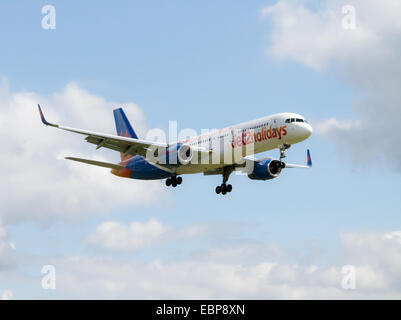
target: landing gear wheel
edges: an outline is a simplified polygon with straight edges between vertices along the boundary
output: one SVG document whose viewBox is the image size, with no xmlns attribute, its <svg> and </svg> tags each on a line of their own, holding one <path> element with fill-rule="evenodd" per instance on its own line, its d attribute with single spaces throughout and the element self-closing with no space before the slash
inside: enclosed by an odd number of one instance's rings
<svg viewBox="0 0 401 320">
<path fill-rule="evenodd" d="M 220 194 L 220 193 L 224 195 L 232 191 L 232 185 L 230 184 L 226 185 L 224 182 L 222 185 L 216 187 L 216 193 L 219 194 Z"/>
<path fill-rule="evenodd" d="M 227 189 L 226 184 L 223 183 L 221 186 L 221 192 L 224 196 L 227 192 Z"/>
<path fill-rule="evenodd" d="M 172 187 L 176 187 L 176 186 L 181 184 L 183 180 L 182 177 L 171 176 L 173 177 L 166 179 L 166 183 L 165 181 L 166 186 L 170 186 L 171 185 Z"/>
<path fill-rule="evenodd" d="M 177 185 L 177 179 L 174 177 L 171 182 L 171 184 L 173 187 L 174 189 Z"/>
</svg>

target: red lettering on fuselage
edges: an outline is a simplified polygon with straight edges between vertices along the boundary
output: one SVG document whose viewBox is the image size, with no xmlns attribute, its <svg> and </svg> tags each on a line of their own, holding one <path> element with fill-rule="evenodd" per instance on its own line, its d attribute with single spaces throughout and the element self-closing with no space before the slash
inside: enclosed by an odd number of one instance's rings
<svg viewBox="0 0 401 320">
<path fill-rule="evenodd" d="M 261 142 L 265 140 L 269 140 L 275 138 L 279 138 L 277 139 L 281 140 L 283 136 L 287 135 L 287 126 L 282 126 L 278 128 L 272 128 L 272 124 L 269 128 L 264 127 L 263 126 L 262 131 L 255 132 L 251 134 L 250 130 L 247 131 L 240 136 L 234 136 L 233 140 L 232 145 L 233 148 L 255 142 Z"/>
</svg>

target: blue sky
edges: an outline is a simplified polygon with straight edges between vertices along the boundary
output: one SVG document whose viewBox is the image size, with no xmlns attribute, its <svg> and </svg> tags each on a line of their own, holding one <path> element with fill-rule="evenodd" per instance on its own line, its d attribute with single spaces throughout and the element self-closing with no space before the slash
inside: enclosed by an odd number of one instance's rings
<svg viewBox="0 0 401 320">
<path fill-rule="evenodd" d="M 279 112 L 295 112 L 303 115 L 319 128 L 329 119 L 357 121 L 361 118 L 355 105 L 363 93 L 363 89 L 345 73 L 342 62 L 331 61 L 321 71 L 286 54 L 282 60 L 269 53 L 269 49 L 277 45 L 270 36 L 279 29 L 271 16 L 263 16 L 262 9 L 274 5 L 277 1 L 209 1 L 84 1 L 7 1 L 0 4 L 1 77 L 7 80 L 11 93 L 32 92 L 38 96 L 50 98 L 71 82 L 89 94 L 111 101 L 136 103 L 146 117 L 146 127 L 168 129 L 168 120 L 177 120 L 180 128 L 217 128 Z M 221 249 L 248 246 L 274 246 L 285 252 L 282 257 L 271 256 L 262 249 L 253 259 L 257 261 L 265 258 L 287 264 L 312 264 L 324 268 L 336 264 L 342 253 L 341 233 L 386 233 L 400 230 L 401 201 L 399 172 L 386 162 L 379 164 L 375 158 L 357 162 L 358 156 L 349 157 L 353 151 L 332 135 L 322 129 L 316 131 L 309 140 L 294 146 L 287 152 L 288 161 L 297 163 L 305 161 L 306 148 L 312 149 L 313 170 L 287 170 L 277 179 L 265 182 L 251 181 L 245 176 L 232 176 L 233 192 L 225 197 L 215 195 L 214 190 L 221 177 L 185 176 L 183 184 L 171 192 L 159 184 L 149 203 L 115 203 L 103 211 L 88 207 L 87 212 L 72 219 L 66 215 L 55 213 L 55 218 L 43 218 L 40 213 L 25 214 L 23 218 L 10 218 L 9 207 L 2 208 L 2 220 L 10 241 L 15 244 L 14 269 L 2 271 L 0 262 L 0 290 L 10 290 L 15 298 L 75 297 L 79 289 L 44 291 L 38 285 L 42 263 L 70 257 L 110 257 L 116 261 L 148 263 L 159 259 L 167 263 L 183 263 L 217 248 Z M 115 220 L 126 226 L 135 220 L 145 224 L 151 217 L 177 231 L 192 225 L 206 226 L 207 232 L 201 237 L 174 240 L 134 250 L 107 250 L 88 244 L 87 236 L 103 223 Z M 41 29 L 41 9 L 47 3 L 56 7 L 56 30 Z M 35 129 L 25 140 L 34 140 L 40 135 L 64 136 L 40 125 L 36 110 L 32 110 Z M 93 153 L 92 147 L 76 136 L 67 150 Z M 304 8 L 325 9 L 325 1 L 313 1 Z M 100 150 L 96 152 L 117 163 L 119 155 Z M 148 297 L 140 292 L 127 290 L 122 297 Z M 227 297 L 210 289 L 213 294 L 194 294 L 194 297 Z M 110 195 L 122 188 L 118 179 L 113 179 Z M 23 169 L 47 175 L 29 164 Z M 98 179 L 103 179 L 109 172 L 96 170 Z M 110 107 L 109 131 L 115 130 Z M 165 295 L 148 293 L 150 297 L 169 297 L 167 288 Z M 246 291 L 238 290 L 237 297 L 247 297 Z M 278 297 L 273 294 L 260 294 L 252 297 Z M 121 297 L 117 291 L 116 296 L 105 293 L 103 297 Z M 239 258 L 239 263 L 246 265 L 251 262 Z M 23 192 L 20 201 L 29 203 Z M 58 168 L 67 170 L 66 164 L 60 163 Z M 393 288 L 389 296 L 401 293 Z M 42 201 L 52 197 L 51 193 L 43 196 Z M 88 110 L 87 117 L 97 117 L 92 113 Z M 278 150 L 268 153 L 278 157 Z M 328 10 L 332 9 L 333 1 L 329 1 Z M 19 119 L 13 119 L 17 130 Z M 136 119 L 130 117 L 131 122 L 136 126 Z M 80 124 L 63 122 L 74 127 Z M 177 295 L 171 287 L 172 298 Z M 3 184 L 1 192 L 8 192 Z M 62 120 L 64 113 L 57 111 Z"/>
</svg>

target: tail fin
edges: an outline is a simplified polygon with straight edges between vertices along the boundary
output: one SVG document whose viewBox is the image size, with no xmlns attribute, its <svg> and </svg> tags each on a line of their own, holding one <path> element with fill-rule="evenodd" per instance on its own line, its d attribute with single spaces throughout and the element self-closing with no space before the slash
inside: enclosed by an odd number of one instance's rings
<svg viewBox="0 0 401 320">
<path fill-rule="evenodd" d="M 113 110 L 113 112 L 115 120 L 117 135 L 121 136 L 128 137 L 135 139 L 139 139 L 138 138 L 136 134 L 126 116 L 122 108 L 118 108 L 118 109 Z M 124 155 L 124 153 L 121 153 L 121 160 L 123 161 L 127 159 L 131 158 L 131 155 Z"/>
<path fill-rule="evenodd" d="M 113 110 L 115 121 L 117 133 L 120 136 L 128 137 L 136 139 L 138 139 L 137 135 L 136 134 L 128 120 L 122 108 L 118 108 L 118 109 Z"/>
</svg>

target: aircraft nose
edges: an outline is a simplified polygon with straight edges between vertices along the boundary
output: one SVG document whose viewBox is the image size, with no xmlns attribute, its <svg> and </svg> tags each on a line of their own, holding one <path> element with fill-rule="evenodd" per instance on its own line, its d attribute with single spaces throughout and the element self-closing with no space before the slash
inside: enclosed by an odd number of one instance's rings
<svg viewBox="0 0 401 320">
<path fill-rule="evenodd" d="M 312 129 L 311 125 L 307 123 L 301 123 L 298 125 L 299 129 L 299 134 L 301 138 L 302 136 L 302 140 L 308 139 L 311 135 L 313 130 Z"/>
<path fill-rule="evenodd" d="M 307 132 L 307 137 L 310 137 L 312 134 L 313 130 L 311 125 L 310 124 L 306 124 L 306 127 L 305 128 Z"/>
</svg>

